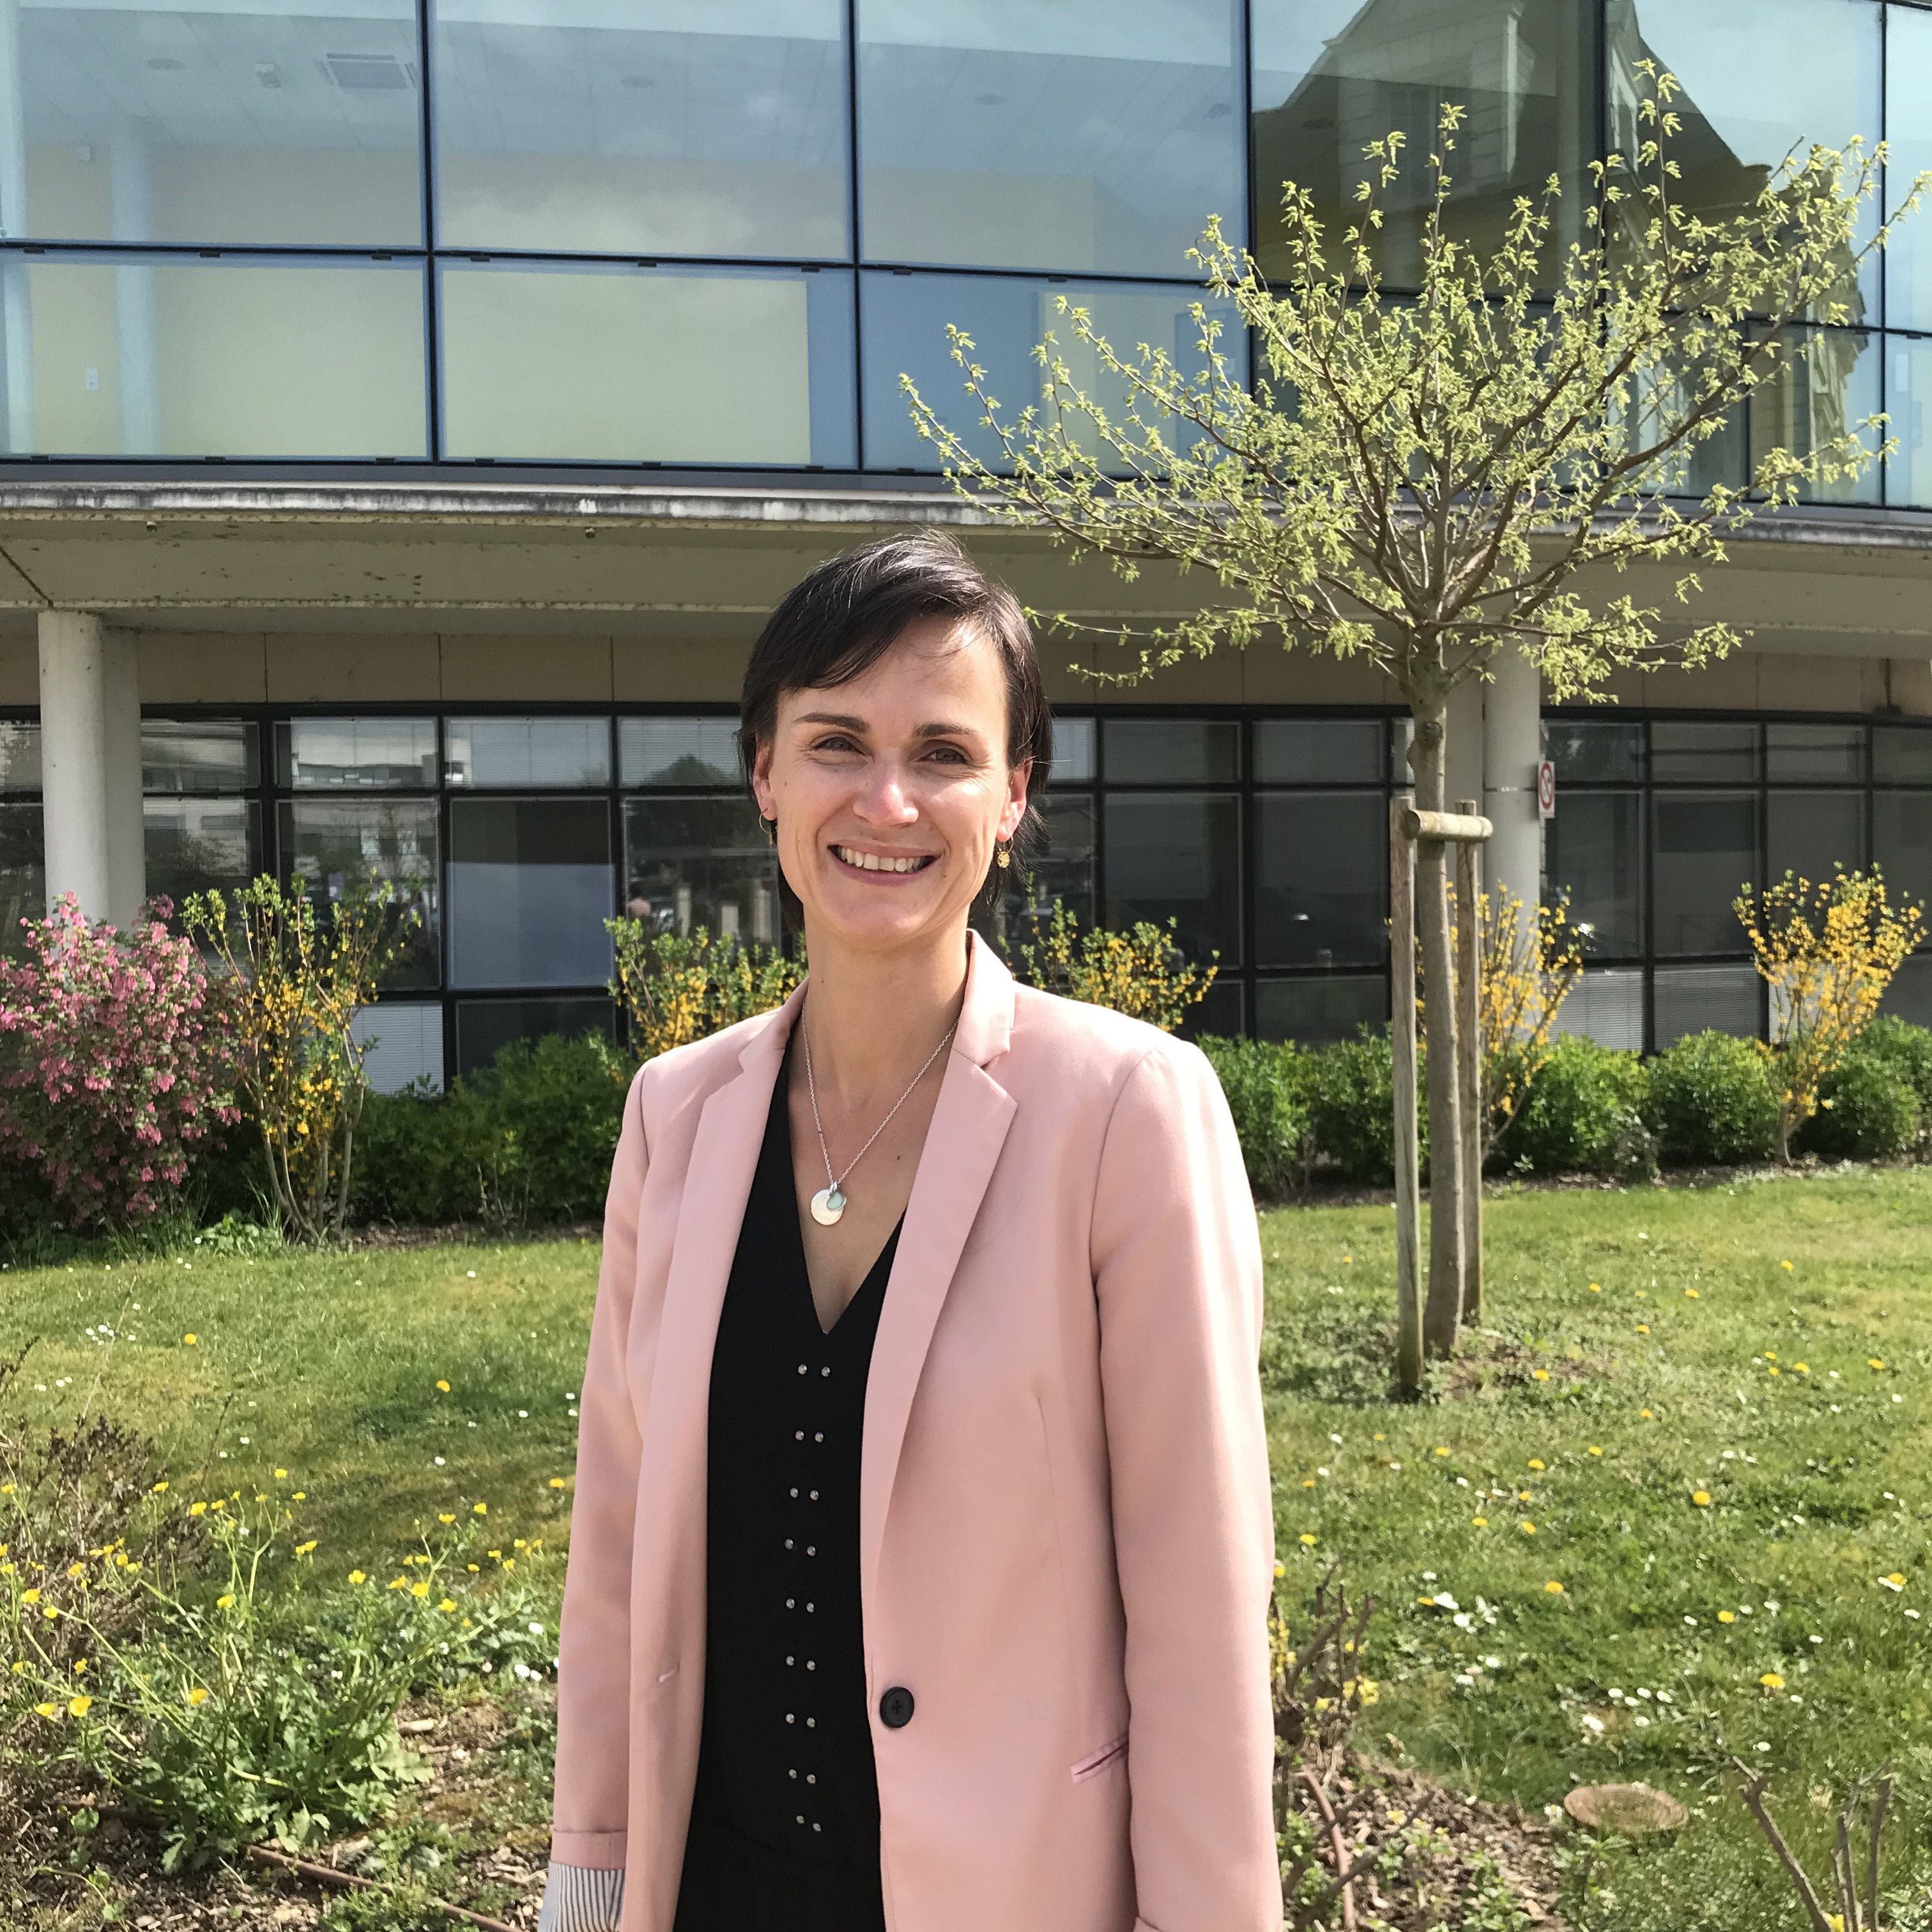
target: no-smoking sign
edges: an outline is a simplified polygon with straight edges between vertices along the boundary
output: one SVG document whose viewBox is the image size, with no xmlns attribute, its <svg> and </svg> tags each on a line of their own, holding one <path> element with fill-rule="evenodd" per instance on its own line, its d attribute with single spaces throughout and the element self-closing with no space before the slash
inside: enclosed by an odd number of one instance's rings
<svg viewBox="0 0 1932 1932">
<path fill-rule="evenodd" d="M 1556 775 L 1552 761 L 1545 760 L 1539 762 L 1536 773 L 1536 789 L 1539 818 L 1546 820 L 1552 819 L 1556 814 Z"/>
</svg>

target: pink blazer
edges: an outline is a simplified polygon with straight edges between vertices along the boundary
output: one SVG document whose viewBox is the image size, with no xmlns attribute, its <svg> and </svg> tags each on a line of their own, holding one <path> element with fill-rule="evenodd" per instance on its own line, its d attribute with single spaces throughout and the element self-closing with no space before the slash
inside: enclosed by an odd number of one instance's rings
<svg viewBox="0 0 1932 1932">
<path fill-rule="evenodd" d="M 1255 1214 L 1227 1104 L 1202 1054 L 1140 1022 L 1023 988 L 975 936 L 964 1003 L 886 1292 L 866 1398 L 860 1506 L 865 1660 L 880 1792 L 884 1895 L 891 1932 L 1278 1932 L 1283 1914 L 1270 1799 L 1273 1742 L 1264 1625 L 1274 1557 L 1271 1491 L 1257 1373 L 1262 1273 Z M 778 1009 L 648 1063 L 631 1088 L 608 1197 L 603 1259 L 581 1400 L 579 1458 L 560 1644 L 554 1859 L 625 1872 L 622 1932 L 670 1932 L 698 1756 L 705 1665 L 707 1390 L 713 1339 L 778 1066 L 801 994 Z M 894 1685 L 914 1692 L 915 1714 L 900 1729 L 880 1721 L 878 1699 Z"/>
</svg>

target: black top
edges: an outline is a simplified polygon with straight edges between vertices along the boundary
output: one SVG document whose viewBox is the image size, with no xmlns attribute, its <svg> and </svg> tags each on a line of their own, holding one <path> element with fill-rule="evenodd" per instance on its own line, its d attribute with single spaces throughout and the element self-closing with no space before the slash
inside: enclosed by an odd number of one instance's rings
<svg viewBox="0 0 1932 1932">
<path fill-rule="evenodd" d="M 721 1315 L 710 1383 L 706 1662 L 700 1756 L 674 1932 L 883 1932 L 878 1802 L 864 1676 L 859 1558 L 860 1446 L 867 1371 L 900 1228 L 897 1227 L 830 1334 L 820 1330 L 808 1282 L 794 1184 L 788 1103 L 790 1046 L 778 1078 Z"/>
</svg>

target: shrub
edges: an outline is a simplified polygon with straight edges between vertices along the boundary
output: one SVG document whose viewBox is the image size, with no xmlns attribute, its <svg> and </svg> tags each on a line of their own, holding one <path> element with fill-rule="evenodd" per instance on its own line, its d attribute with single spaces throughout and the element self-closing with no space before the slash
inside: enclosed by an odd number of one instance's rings
<svg viewBox="0 0 1932 1932">
<path fill-rule="evenodd" d="M 1317 1156 L 1333 1166 L 1343 1180 L 1363 1184 L 1387 1184 L 1394 1177 L 1394 1096 L 1392 1041 L 1388 1028 L 1374 1028 L 1364 1023 L 1354 1037 L 1306 1054 L 1304 1091 L 1314 1150 Z M 1426 1170 L 1427 1156 L 1426 1108 L 1418 1108 L 1421 1161 Z M 1418 1092 L 1426 1093 L 1426 1047 L 1418 1044 Z"/>
<path fill-rule="evenodd" d="M 1871 1022 L 1856 1037 L 1840 1064 L 1820 1081 L 1818 1113 L 1801 1130 L 1800 1145 L 1828 1158 L 1882 1159 L 1912 1150 L 1921 1142 L 1932 1119 L 1932 1030 L 1912 1026 L 1890 1016 Z"/>
<path fill-rule="evenodd" d="M 506 1045 L 486 1070 L 454 1080 L 443 1096 L 419 1090 L 369 1098 L 364 1111 L 355 1198 L 358 1218 L 413 1223 L 474 1220 L 518 1225 L 571 1221 L 594 1214 L 605 1197 L 632 1065 L 602 1034 L 572 1038 L 554 1036 Z"/>
<path fill-rule="evenodd" d="M 1197 1042 L 1216 1070 L 1234 1118 L 1251 1190 L 1260 1200 L 1278 1198 L 1293 1186 L 1303 1172 L 1309 1120 L 1301 1076 L 1306 1058 L 1293 1045 L 1205 1036 Z"/>
<path fill-rule="evenodd" d="M 56 1214 L 74 1228 L 132 1227 L 177 1209 L 194 1154 L 237 1118 L 229 1090 L 234 1070 L 224 989 L 212 983 L 192 944 L 166 930 L 170 902 L 156 900 L 146 919 L 124 935 L 110 924 L 91 925 L 69 894 L 44 921 L 25 922 L 27 958 L 0 962 L 0 1154 L 32 1167 Z M 8 1188 L 8 1217 L 32 1222 L 34 1188 L 31 1184 Z"/>
<path fill-rule="evenodd" d="M 1879 1059 L 1892 1069 L 1896 1078 L 1910 1088 L 1918 1100 L 1922 1136 L 1932 1130 L 1932 1028 L 1915 1025 L 1887 1014 L 1874 1020 L 1859 1036 L 1856 1050 Z"/>
<path fill-rule="evenodd" d="M 1650 1120 L 1664 1160 L 1688 1164 L 1739 1162 L 1768 1159 L 1776 1147 L 1779 1111 L 1766 1056 L 1756 1042 L 1714 1030 L 1686 1036 L 1652 1062 Z"/>
<path fill-rule="evenodd" d="M 732 1024 L 779 1006 L 799 983 L 806 969 L 803 952 L 788 958 L 778 949 L 728 937 L 715 940 L 701 925 L 689 937 L 656 930 L 639 919 L 622 918 L 604 922 L 613 940 L 616 974 L 608 988 L 628 1018 L 631 1044 L 638 1058 L 644 1060 L 724 1029 Z"/>
<path fill-rule="evenodd" d="M 1637 1054 L 1601 1046 L 1586 1036 L 1567 1036 L 1556 1042 L 1503 1138 L 1503 1151 L 1520 1166 L 1541 1174 L 1573 1171 L 1617 1174 L 1646 1172 L 1654 1165 L 1652 1139 L 1645 1123 L 1649 1084 L 1646 1070 Z"/>
<path fill-rule="evenodd" d="M 1106 1006 L 1172 1032 L 1182 1024 L 1212 985 L 1219 968 L 1211 964 L 1204 968 L 1187 962 L 1174 939 L 1175 920 L 1170 916 L 1166 928 L 1143 920 L 1124 933 L 1099 927 L 1082 934 L 1076 916 L 1056 900 L 1048 920 L 1033 920 L 1033 941 L 1018 945 L 1016 961 L 1009 961 L 1019 982 L 1082 1002 Z"/>
</svg>

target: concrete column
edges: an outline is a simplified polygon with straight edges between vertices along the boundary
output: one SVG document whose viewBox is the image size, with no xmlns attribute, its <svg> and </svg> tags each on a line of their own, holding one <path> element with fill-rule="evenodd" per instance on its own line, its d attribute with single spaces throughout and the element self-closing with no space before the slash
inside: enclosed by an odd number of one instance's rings
<svg viewBox="0 0 1932 1932">
<path fill-rule="evenodd" d="M 1444 761 L 1444 808 L 1454 812 L 1459 800 L 1481 798 L 1484 767 L 1484 703 L 1487 686 L 1473 674 L 1450 692 L 1447 709 Z"/>
<path fill-rule="evenodd" d="M 1484 812 L 1494 822 L 1494 834 L 1484 854 L 1484 885 L 1492 890 L 1498 884 L 1520 898 L 1527 912 L 1540 902 L 1542 865 L 1542 826 L 1536 810 L 1535 769 L 1542 756 L 1540 676 L 1534 666 L 1517 651 L 1506 647 L 1498 650 L 1490 663 L 1491 681 L 1483 686 L 1483 791 Z"/>
<path fill-rule="evenodd" d="M 134 634 L 110 628 L 94 614 L 50 610 L 40 613 L 38 624 L 45 865 L 49 904 L 70 892 L 88 917 L 125 926 L 134 919 L 145 894 L 139 694 Z"/>
</svg>

